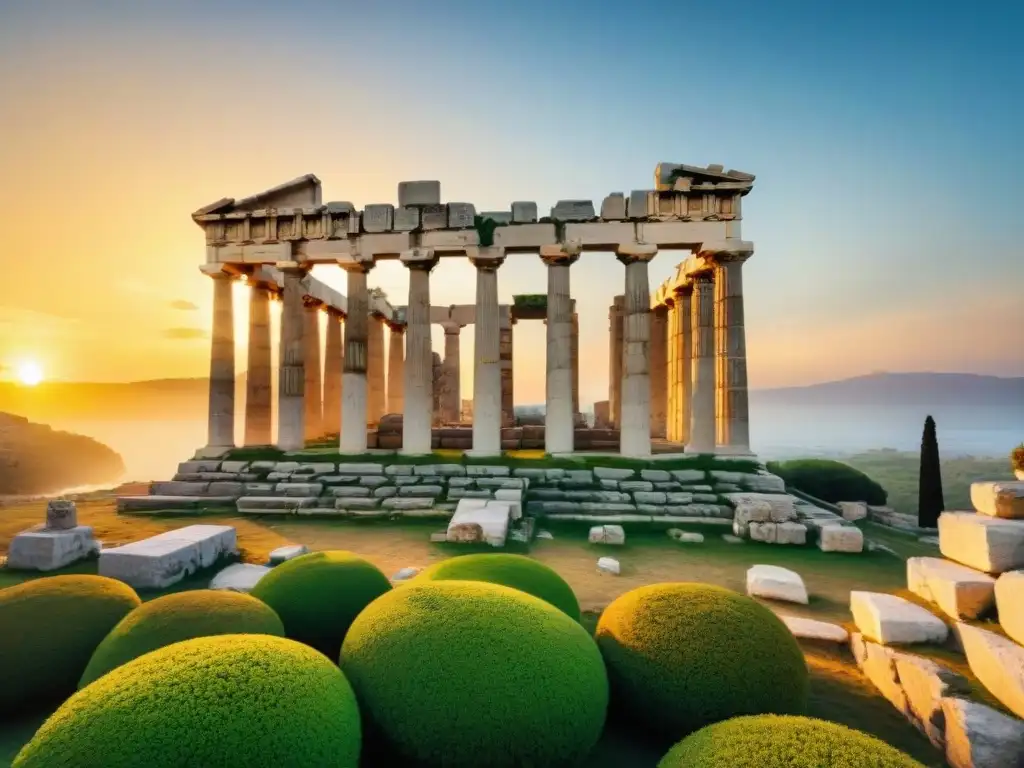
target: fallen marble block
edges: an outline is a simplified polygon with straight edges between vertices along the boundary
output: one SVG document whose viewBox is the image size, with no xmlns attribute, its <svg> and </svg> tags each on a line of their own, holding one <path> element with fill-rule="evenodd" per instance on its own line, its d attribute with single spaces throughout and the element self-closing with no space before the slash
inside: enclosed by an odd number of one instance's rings
<svg viewBox="0 0 1024 768">
<path fill-rule="evenodd" d="M 755 565 L 748 569 L 746 576 L 746 592 L 750 596 L 803 604 L 808 604 L 808 594 L 802 578 L 795 572 L 781 567 L 769 565 Z"/>
<path fill-rule="evenodd" d="M 943 621 L 925 609 L 898 596 L 880 593 L 852 591 L 850 595 L 850 608 L 856 625 L 865 638 L 882 644 L 943 643 L 948 635 L 948 627 Z"/>
<path fill-rule="evenodd" d="M 1024 520 L 1003 519 L 967 512 L 945 512 L 940 515 L 938 523 L 940 552 L 946 557 L 980 571 L 995 574 L 1024 567 Z"/>
<path fill-rule="evenodd" d="M 176 583 L 185 577 L 214 564 L 223 557 L 237 554 L 236 532 L 233 527 L 216 525 L 192 525 L 118 547 L 101 550 L 98 571 L 100 575 L 121 580 L 135 588 L 161 589 Z"/>
<path fill-rule="evenodd" d="M 79 525 L 72 528 L 58 529 L 48 529 L 43 524 L 15 535 L 9 546 L 7 556 L 7 567 L 16 570 L 31 570 L 43 572 L 53 571 L 98 554 L 101 545 L 93 537 L 92 527 Z"/>
<path fill-rule="evenodd" d="M 1024 718 L 1024 647 L 998 634 L 959 622 L 957 630 L 970 669 L 978 679 L 1002 704 L 1019 717 Z"/>
<path fill-rule="evenodd" d="M 266 573 L 270 571 L 269 567 L 260 565 L 236 563 L 228 566 L 216 574 L 210 582 L 209 589 L 214 590 L 224 590 L 248 593 Z"/>
<path fill-rule="evenodd" d="M 831 623 L 800 617 L 779 615 L 779 617 L 796 638 L 810 640 L 846 644 L 849 640 L 849 634 L 845 628 Z"/>
<path fill-rule="evenodd" d="M 996 581 L 989 575 L 941 558 L 923 557 L 912 557 L 907 560 L 907 586 L 912 593 L 934 604 L 953 619 L 977 618 L 994 606 Z"/>
<path fill-rule="evenodd" d="M 864 541 L 862 530 L 854 526 L 832 525 L 825 525 L 819 529 L 818 545 L 820 550 L 824 552 L 834 552 L 859 553 L 863 551 Z"/>
<path fill-rule="evenodd" d="M 1020 757 L 1024 755 L 1024 722 L 966 698 L 949 696 L 941 700 L 944 728 L 945 751 L 946 759 L 951 768 L 1011 768 L 1023 764 Z"/>
<path fill-rule="evenodd" d="M 972 505 L 979 514 L 991 517 L 1010 519 L 1024 519 L 1024 482 L 1016 481 L 987 481 L 972 483 L 970 492 Z"/>
<path fill-rule="evenodd" d="M 269 553 L 268 560 L 268 566 L 273 567 L 310 552 L 309 548 L 305 545 L 299 544 L 294 545 L 288 545 L 274 549 Z"/>
<path fill-rule="evenodd" d="M 994 591 L 996 605 L 1000 625 L 1007 635 L 1024 647 L 1024 571 L 1011 571 L 1002 574 L 996 581 Z"/>
<path fill-rule="evenodd" d="M 614 558 L 608 557 L 602 557 L 597 560 L 597 568 L 599 572 L 612 574 L 613 575 L 619 575 L 621 570 L 619 561 Z"/>
<path fill-rule="evenodd" d="M 461 499 L 449 522 L 448 541 L 472 541 L 472 539 L 462 539 L 459 535 L 460 530 L 469 530 L 471 526 L 479 526 L 481 540 L 496 547 L 505 546 L 512 512 L 510 502 L 476 499 Z"/>
<path fill-rule="evenodd" d="M 621 545 L 625 544 L 625 532 L 621 525 L 600 525 L 589 528 L 588 537 L 588 542 L 592 544 Z"/>
</svg>

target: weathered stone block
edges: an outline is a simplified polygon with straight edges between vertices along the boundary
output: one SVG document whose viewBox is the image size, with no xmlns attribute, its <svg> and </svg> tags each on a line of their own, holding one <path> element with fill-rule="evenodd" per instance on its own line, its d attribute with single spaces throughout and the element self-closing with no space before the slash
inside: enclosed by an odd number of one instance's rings
<svg viewBox="0 0 1024 768">
<path fill-rule="evenodd" d="M 100 543 L 93 538 L 93 529 L 89 526 L 78 526 L 68 529 L 49 529 L 41 525 L 35 528 L 24 531 L 14 536 L 9 545 L 7 555 L 7 568 L 14 570 L 31 570 L 45 572 L 54 571 L 99 553 Z"/>
<path fill-rule="evenodd" d="M 150 484 L 150 494 L 156 496 L 202 496 L 208 494 L 210 484 L 207 482 L 191 482 L 169 481 L 163 481 L 161 482 L 155 482 Z"/>
<path fill-rule="evenodd" d="M 426 230 L 431 230 L 444 229 L 448 227 L 448 207 L 443 204 L 432 204 L 421 207 L 421 229 Z"/>
<path fill-rule="evenodd" d="M 828 525 L 819 529 L 818 547 L 824 552 L 835 552 L 858 553 L 863 551 L 864 540 L 862 531 L 854 526 Z"/>
<path fill-rule="evenodd" d="M 1019 717 L 1024 718 L 1024 648 L 1010 640 L 997 634 L 968 624 L 957 623 L 957 632 L 971 670 L 978 679 L 1002 704 Z"/>
<path fill-rule="evenodd" d="M 135 588 L 162 589 L 203 568 L 210 567 L 223 557 L 237 554 L 236 533 L 234 527 L 213 525 L 192 525 L 118 547 L 103 550 L 100 555 L 98 570 L 100 575 L 121 580 Z"/>
<path fill-rule="evenodd" d="M 1011 571 L 1002 574 L 996 582 L 994 592 L 1000 625 L 1009 637 L 1024 647 L 1024 571 Z"/>
<path fill-rule="evenodd" d="M 381 500 L 372 497 L 368 498 L 362 497 L 344 497 L 335 499 L 333 507 L 337 510 L 359 510 L 374 509 L 381 505 Z"/>
<path fill-rule="evenodd" d="M 506 477 L 510 476 L 510 468 L 506 466 L 474 465 L 466 465 L 466 475 L 474 477 Z"/>
<path fill-rule="evenodd" d="M 848 521 L 854 522 L 868 517 L 868 506 L 865 502 L 857 501 L 842 501 L 838 503 L 841 512 L 841 516 Z"/>
<path fill-rule="evenodd" d="M 1024 722 L 963 697 L 944 697 L 941 701 L 946 760 L 951 768 L 1001 768 L 1014 765 L 1024 753 Z"/>
<path fill-rule="evenodd" d="M 323 485 L 319 483 L 280 482 L 275 487 L 275 493 L 283 496 L 302 497 L 319 496 L 323 491 Z M 332 493 L 343 488 L 332 488 Z"/>
<path fill-rule="evenodd" d="M 364 232 L 371 233 L 377 233 L 391 231 L 393 226 L 394 205 L 389 204 L 370 204 L 365 207 L 362 213 L 362 228 Z"/>
<path fill-rule="evenodd" d="M 474 204 L 469 203 L 447 203 L 448 217 L 448 228 L 457 229 L 473 228 L 476 213 Z"/>
<path fill-rule="evenodd" d="M 601 525 L 592 527 L 589 531 L 588 536 L 588 540 L 590 544 L 625 545 L 626 536 L 624 530 L 621 525 Z"/>
<path fill-rule="evenodd" d="M 398 199 L 400 207 L 415 206 L 437 205 L 441 203 L 441 191 L 440 180 L 426 180 L 424 181 L 406 181 L 398 183 Z"/>
<path fill-rule="evenodd" d="M 776 566 L 768 565 L 754 565 L 747 570 L 746 577 L 746 588 L 747 594 L 753 597 L 761 597 L 788 602 L 808 604 L 808 593 L 800 575 L 791 570 Z"/>
<path fill-rule="evenodd" d="M 623 193 L 612 193 L 603 200 L 601 208 L 600 218 L 604 220 L 622 220 L 626 218 L 626 200 Z"/>
<path fill-rule="evenodd" d="M 664 505 L 667 500 L 667 496 L 664 492 L 652 491 L 637 491 L 633 493 L 633 500 L 638 504 Z"/>
<path fill-rule="evenodd" d="M 358 475 L 362 476 L 383 474 L 384 465 L 377 463 L 340 463 L 336 470 L 339 475 Z"/>
<path fill-rule="evenodd" d="M 988 575 L 941 558 L 913 557 L 907 560 L 907 586 L 911 592 L 928 601 L 934 603 L 946 614 L 956 619 L 977 618 L 993 606 L 995 599 L 995 579 Z"/>
<path fill-rule="evenodd" d="M 943 643 L 948 635 L 948 628 L 944 622 L 925 609 L 898 596 L 880 593 L 852 591 L 850 595 L 850 608 L 856 625 L 866 638 L 882 644 L 897 643 Z"/>
<path fill-rule="evenodd" d="M 829 642 L 842 645 L 849 641 L 849 633 L 843 627 L 826 622 L 794 616 L 779 615 L 779 617 L 795 637 L 800 639 Z"/>
<path fill-rule="evenodd" d="M 972 504 L 979 514 L 991 517 L 1010 519 L 1024 519 L 1024 482 L 996 481 L 998 482 L 976 482 L 971 484 L 971 500 Z"/>
<path fill-rule="evenodd" d="M 304 497 L 267 496 L 263 497 L 253 496 L 240 497 L 236 502 L 236 507 L 239 512 L 245 514 L 285 514 L 292 513 L 301 508 L 315 507 L 320 498 L 315 496 Z"/>
<path fill-rule="evenodd" d="M 331 496 L 338 498 L 369 497 L 371 494 L 371 489 L 367 487 L 357 486 L 336 486 L 328 489 Z"/>
<path fill-rule="evenodd" d="M 941 553 L 946 557 L 978 570 L 995 574 L 1024 567 L 1024 520 L 1004 519 L 966 512 L 944 512 L 939 518 L 939 544 Z"/>
<path fill-rule="evenodd" d="M 297 544 L 295 545 L 288 545 L 274 549 L 269 553 L 268 564 L 272 567 L 310 552 L 309 548 L 305 545 Z"/>
<path fill-rule="evenodd" d="M 600 467 L 593 468 L 593 476 L 599 479 L 606 480 L 615 480 L 613 481 L 625 480 L 635 475 L 635 470 L 626 468 Z"/>
<path fill-rule="evenodd" d="M 215 575 L 208 586 L 210 590 L 224 590 L 245 593 L 249 593 L 262 577 L 272 570 L 266 566 L 251 564 L 236 563 L 224 568 Z"/>
<path fill-rule="evenodd" d="M 590 221 L 597 217 L 592 200 L 559 200 L 551 210 L 551 218 L 557 221 Z"/>
<path fill-rule="evenodd" d="M 384 468 L 384 474 L 391 476 L 409 476 L 414 474 L 414 465 L 389 465 Z"/>
<path fill-rule="evenodd" d="M 393 230 L 397 232 L 405 232 L 412 231 L 418 228 L 420 224 L 420 210 L 417 208 L 397 208 L 394 212 Z"/>
<path fill-rule="evenodd" d="M 635 190 L 631 192 L 627 202 L 627 217 L 630 219 L 644 219 L 657 213 L 656 206 L 656 196 L 649 191 L 645 190 Z"/>
<path fill-rule="evenodd" d="M 516 201 L 511 204 L 512 214 L 512 219 L 514 223 L 533 223 L 537 221 L 538 215 L 538 207 L 536 202 L 532 202 Z"/>
<path fill-rule="evenodd" d="M 806 540 L 808 528 L 804 524 L 792 521 L 789 521 L 776 524 L 776 544 L 801 545 L 806 544 Z"/>
<path fill-rule="evenodd" d="M 448 530 L 448 541 L 461 541 L 461 531 L 464 527 L 477 526 L 481 529 L 479 539 L 497 547 L 505 546 L 512 510 L 507 502 L 488 500 L 462 499 L 459 503 L 449 523 Z"/>
</svg>

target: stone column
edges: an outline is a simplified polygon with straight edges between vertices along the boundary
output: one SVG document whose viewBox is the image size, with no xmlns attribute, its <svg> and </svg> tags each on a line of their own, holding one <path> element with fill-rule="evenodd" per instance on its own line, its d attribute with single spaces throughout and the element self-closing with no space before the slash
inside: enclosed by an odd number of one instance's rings
<svg viewBox="0 0 1024 768">
<path fill-rule="evenodd" d="M 212 278 L 214 287 L 209 383 L 208 428 L 208 448 L 224 449 L 234 447 L 235 395 L 235 357 L 232 276 L 213 265 L 211 270 L 202 270 Z"/>
<path fill-rule="evenodd" d="M 368 331 L 367 338 L 367 384 L 368 388 L 367 423 L 374 426 L 378 425 L 386 410 L 386 394 L 384 335 L 384 324 L 380 316 L 370 313 L 367 322 Z"/>
<path fill-rule="evenodd" d="M 547 266 L 546 375 L 545 448 L 547 453 L 571 453 L 574 449 L 573 368 L 572 357 L 572 312 L 570 282 L 570 267 L 579 258 L 580 248 L 570 249 L 563 245 L 541 246 L 540 257 Z"/>
<path fill-rule="evenodd" d="M 621 429 L 622 379 L 623 345 L 623 318 L 624 296 L 615 296 L 609 311 L 610 332 L 609 405 L 609 412 L 612 424 L 615 429 Z"/>
<path fill-rule="evenodd" d="M 250 285 L 250 298 L 246 390 L 244 446 L 267 446 L 272 444 L 272 377 L 270 314 L 270 292 L 267 285 L 252 281 Z"/>
<path fill-rule="evenodd" d="M 650 322 L 650 353 L 649 351 L 651 388 L 650 395 L 651 402 L 650 411 L 650 437 L 666 438 L 667 402 L 668 378 L 669 374 L 667 357 L 668 347 L 668 307 L 660 306 L 651 311 Z"/>
<path fill-rule="evenodd" d="M 387 412 L 393 414 L 402 414 L 404 406 L 404 376 L 405 348 L 405 328 L 400 325 L 391 325 L 390 332 L 388 355 L 387 387 L 388 395 L 388 403 Z"/>
<path fill-rule="evenodd" d="M 692 344 L 691 384 L 691 428 L 687 446 L 688 452 L 711 453 L 715 451 L 715 369 L 714 346 L 714 286 L 711 273 L 695 274 L 691 310 Z"/>
<path fill-rule="evenodd" d="M 437 257 L 431 249 L 417 248 L 401 253 L 401 260 L 409 270 L 409 292 L 406 313 L 406 353 L 405 368 L 402 454 L 429 454 L 431 450 L 434 390 L 433 383 L 433 356 L 431 344 L 430 297 L 430 272 L 437 263 Z"/>
<path fill-rule="evenodd" d="M 306 442 L 320 439 L 324 435 L 323 420 L 320 331 L 319 327 L 320 301 L 307 297 L 304 301 L 304 333 L 303 338 L 304 360 L 304 434 Z"/>
<path fill-rule="evenodd" d="M 343 316 L 337 309 L 328 306 L 325 350 L 323 396 L 323 430 L 325 434 L 340 434 L 341 419 L 343 349 L 342 330 Z"/>
<path fill-rule="evenodd" d="M 514 407 L 514 363 L 513 359 L 514 345 L 514 326 L 515 322 L 511 315 L 511 308 L 507 306 L 499 306 L 499 345 L 501 408 L 501 427 L 514 427 L 516 422 Z"/>
<path fill-rule="evenodd" d="M 455 423 L 459 421 L 461 406 L 460 377 L 460 333 L 463 326 L 453 322 L 442 323 L 444 335 L 443 383 L 440 394 L 441 423 Z"/>
<path fill-rule="evenodd" d="M 666 335 L 667 339 L 666 352 L 667 385 L 666 400 L 666 421 L 665 438 L 671 442 L 679 442 L 679 399 L 678 392 L 679 382 L 678 369 L 679 347 L 679 311 L 674 296 L 667 296 L 664 301 L 667 309 L 666 324 Z"/>
<path fill-rule="evenodd" d="M 280 356 L 278 396 L 278 447 L 286 451 L 300 450 L 304 447 L 305 389 L 305 355 L 304 344 L 305 326 L 303 301 L 304 289 L 301 282 L 307 271 L 296 266 L 280 268 L 283 283 L 282 294 L 283 304 L 281 317 L 279 350 Z"/>
<path fill-rule="evenodd" d="M 750 452 L 749 423 L 749 406 L 742 282 L 742 265 L 753 253 L 752 243 L 737 240 L 704 244 L 698 254 L 714 266 L 715 295 L 716 422 L 716 440 L 725 453 L 746 454 Z"/>
<path fill-rule="evenodd" d="M 503 248 L 480 246 L 466 250 L 477 270 L 476 299 L 474 388 L 473 453 L 480 455 L 499 455 L 501 450 L 502 404 L 501 331 L 501 320 L 498 303 L 497 272 L 504 260 Z"/>
<path fill-rule="evenodd" d="M 693 382 L 693 343 L 692 304 L 693 284 L 688 284 L 676 289 L 675 299 L 679 312 L 679 325 L 680 337 L 677 362 L 679 383 L 678 393 L 679 429 L 679 442 L 686 444 L 690 442 Z"/>
<path fill-rule="evenodd" d="M 574 424 L 580 413 L 579 394 L 579 317 L 577 312 L 573 311 L 572 316 L 571 352 L 572 366 L 572 391 Z M 572 304 L 575 306 L 575 299 Z"/>
<path fill-rule="evenodd" d="M 368 358 L 367 341 L 369 314 L 369 300 L 367 286 L 367 275 L 374 265 L 373 258 L 356 260 L 340 265 L 347 271 L 347 315 L 344 330 L 343 385 L 341 431 L 338 451 L 345 453 L 364 453 L 367 449 L 367 368 Z"/>
<path fill-rule="evenodd" d="M 616 257 L 625 265 L 625 291 L 623 309 L 623 350 L 621 400 L 620 454 L 626 456 L 643 458 L 651 455 L 650 421 L 651 395 L 649 350 L 650 342 L 650 296 L 648 272 L 648 263 L 657 253 L 657 246 L 640 243 L 626 243 L 619 246 Z"/>
</svg>

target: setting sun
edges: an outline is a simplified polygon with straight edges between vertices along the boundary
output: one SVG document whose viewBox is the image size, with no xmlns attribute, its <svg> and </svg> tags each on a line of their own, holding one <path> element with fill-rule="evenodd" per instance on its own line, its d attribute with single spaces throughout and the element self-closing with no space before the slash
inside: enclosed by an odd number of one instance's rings
<svg viewBox="0 0 1024 768">
<path fill-rule="evenodd" d="M 26 361 L 19 364 L 17 368 L 17 377 L 20 383 L 27 386 L 34 386 L 42 382 L 43 378 L 43 372 L 41 366 L 37 363 L 33 361 Z"/>
</svg>

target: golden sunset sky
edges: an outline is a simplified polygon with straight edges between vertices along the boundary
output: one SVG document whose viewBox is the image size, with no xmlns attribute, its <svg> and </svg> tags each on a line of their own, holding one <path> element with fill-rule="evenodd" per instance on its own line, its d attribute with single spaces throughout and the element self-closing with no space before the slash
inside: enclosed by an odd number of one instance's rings
<svg viewBox="0 0 1024 768">
<path fill-rule="evenodd" d="M 61 2 L 0 2 L 0 366 L 9 380 L 24 361 L 37 361 L 48 380 L 115 381 L 207 375 L 212 286 L 199 272 L 205 242 L 189 213 L 222 196 L 242 197 L 309 172 L 323 180 L 325 201 L 395 202 L 400 180 L 441 179 L 443 200 L 473 202 L 479 210 L 507 209 L 512 200 L 537 200 L 543 213 L 559 199 L 592 198 L 651 187 L 657 162 L 720 163 L 757 174 L 755 189 L 745 201 L 743 231 L 757 251 L 745 269 L 747 341 L 751 387 L 796 385 L 872 372 L 929 370 L 1024 375 L 1024 256 L 1015 224 L 1022 210 L 1022 106 L 1007 96 L 1024 90 L 1020 74 L 988 31 L 953 18 L 917 19 L 891 11 L 884 26 L 838 11 L 817 18 L 814 35 L 804 22 L 752 5 L 737 23 L 726 9 L 641 1 L 626 19 L 611 4 L 467 3 Z M 623 286 L 623 268 L 608 254 L 587 254 L 572 270 L 572 285 L 581 319 L 581 401 L 588 404 L 608 395 L 608 305 Z M 544 326 L 538 322 L 516 326 L 516 401 L 544 400 Z M 545 268 L 535 256 L 513 255 L 499 273 L 500 300 L 546 291 Z M 474 302 L 473 267 L 448 259 L 432 275 L 434 305 Z M 401 264 L 389 261 L 369 275 L 394 304 L 404 304 L 409 281 Z M 246 290 L 237 286 L 238 371 L 244 370 Z M 652 290 L 686 254 L 664 252 L 650 266 Z M 472 392 L 472 330 L 463 336 L 463 392 Z M 344 291 L 343 272 L 317 268 L 317 276 Z M 709 41 L 695 47 L 671 42 L 676 34 Z M 715 40 L 725 39 L 732 54 L 711 56 Z"/>
</svg>

